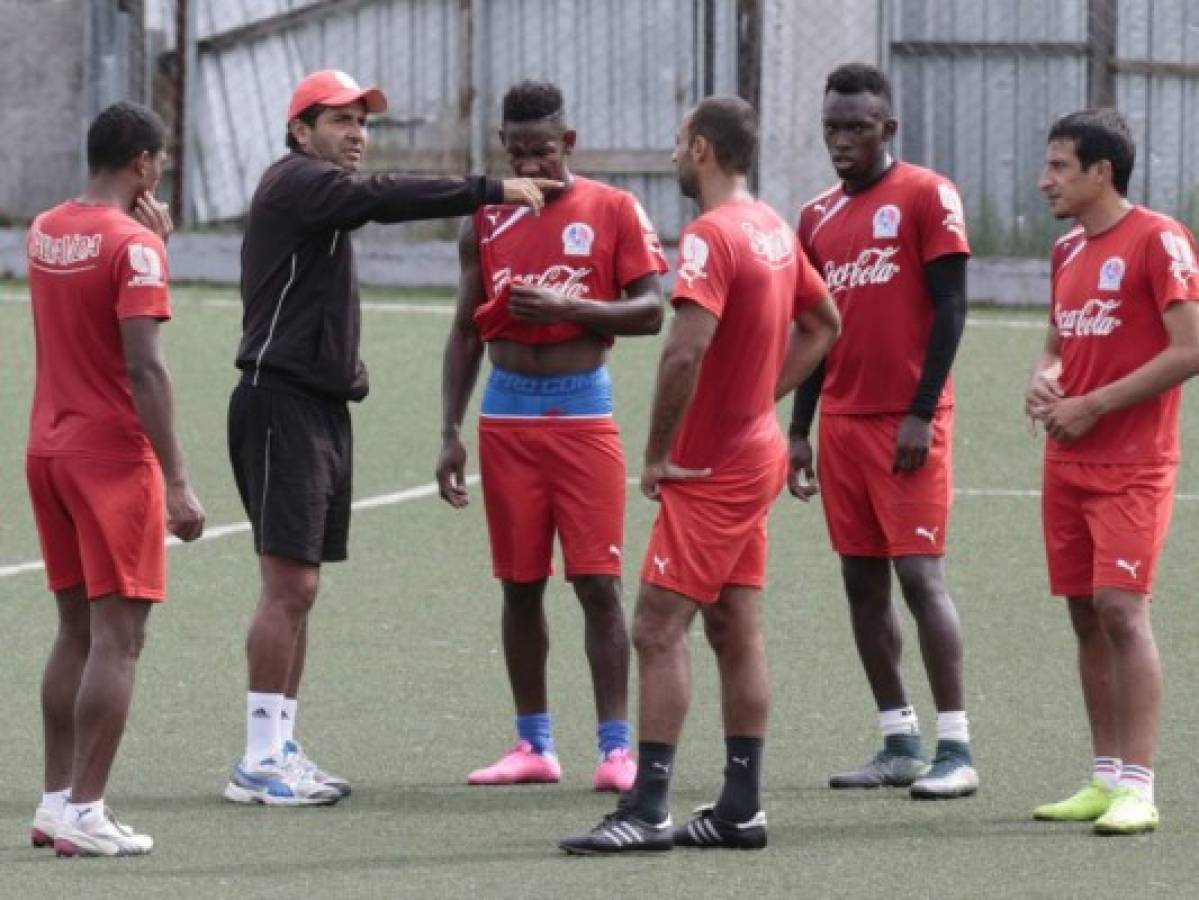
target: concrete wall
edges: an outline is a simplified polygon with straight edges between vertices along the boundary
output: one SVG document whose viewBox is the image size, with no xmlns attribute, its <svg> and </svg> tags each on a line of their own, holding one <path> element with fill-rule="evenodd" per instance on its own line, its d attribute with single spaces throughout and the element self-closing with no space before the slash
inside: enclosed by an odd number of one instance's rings
<svg viewBox="0 0 1199 900">
<path fill-rule="evenodd" d="M 759 181 L 760 195 L 790 221 L 796 220 L 800 205 L 834 183 L 836 179 L 823 144 L 820 120 L 823 85 L 828 72 L 844 61 L 880 63 L 880 0 L 764 0 L 764 40 L 761 85 L 761 141 Z"/>
<path fill-rule="evenodd" d="M 0 83 L 4 86 L 0 109 L 0 218 L 23 220 L 69 195 L 81 184 L 83 142 L 86 126 L 84 62 L 89 4 L 84 0 L 0 0 L 0 22 L 6 34 L 0 59 Z"/>
</svg>

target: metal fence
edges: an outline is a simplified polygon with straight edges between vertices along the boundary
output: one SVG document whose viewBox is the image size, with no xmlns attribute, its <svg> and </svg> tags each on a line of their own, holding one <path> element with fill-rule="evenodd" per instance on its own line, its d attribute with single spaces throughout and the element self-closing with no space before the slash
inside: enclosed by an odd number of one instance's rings
<svg viewBox="0 0 1199 900">
<path fill-rule="evenodd" d="M 152 101 L 175 129 L 175 203 L 191 225 L 238 221 L 262 169 L 283 150 L 285 104 L 296 79 L 309 70 L 333 65 L 386 89 L 392 103 L 389 113 L 372 124 L 371 164 L 419 172 L 504 171 L 495 136 L 500 96 L 511 82 L 527 77 L 553 78 L 563 86 L 580 138 L 577 169 L 636 191 L 668 239 L 692 213 L 678 196 L 668 155 L 681 111 L 709 92 L 738 92 L 758 103 L 763 115 L 763 145 L 758 175 L 762 194 L 787 215 L 833 180 L 820 137 L 819 112 L 824 77 L 835 64 L 851 60 L 878 62 L 893 75 L 900 126 L 896 155 L 950 174 L 962 188 L 976 249 L 981 254 L 1043 255 L 1056 229 L 1036 188 L 1047 128 L 1055 117 L 1089 104 L 1114 103 L 1126 114 L 1139 145 L 1132 197 L 1199 226 L 1199 150 L 1188 132 L 1199 123 L 1199 2 L 1188 0 L 622 0 L 65 0 L 86 8 L 88 28 L 81 88 L 91 112 L 120 95 Z"/>
<path fill-rule="evenodd" d="M 665 233 L 677 233 L 687 213 L 676 189 L 669 153 L 680 112 L 697 98 L 697 90 L 734 91 L 737 86 L 735 28 L 730 24 L 738 5 L 730 0 L 410 0 L 334 0 L 320 3 L 265 0 L 245 5 L 191 0 L 195 39 L 187 96 L 194 107 L 189 117 L 184 170 L 189 217 L 197 223 L 235 219 L 244 213 L 260 172 L 282 151 L 286 102 L 292 86 L 304 72 L 323 67 L 345 68 L 363 83 L 381 84 L 391 98 L 389 112 L 373 122 L 369 166 L 418 172 L 503 171 L 504 159 L 497 140 L 499 100 L 507 86 L 523 78 L 549 78 L 561 84 L 581 140 L 574 168 L 633 190 L 651 208 Z M 435 225 L 417 228 L 423 232 L 445 230 Z"/>
<path fill-rule="evenodd" d="M 1049 4 L 1028 0 L 896 0 L 886 5 L 884 60 L 895 80 L 901 127 L 898 144 L 899 154 L 951 174 L 958 182 L 971 214 L 974 242 L 981 253 L 1040 254 L 1053 230 L 1036 187 L 1048 124 L 1058 115 L 1089 105 L 1116 105 L 1127 117 L 1139 148 L 1131 191 L 1135 199 L 1199 225 L 1199 156 L 1187 135 L 1199 114 L 1199 4 L 1187 0 L 1058 0 Z"/>
</svg>

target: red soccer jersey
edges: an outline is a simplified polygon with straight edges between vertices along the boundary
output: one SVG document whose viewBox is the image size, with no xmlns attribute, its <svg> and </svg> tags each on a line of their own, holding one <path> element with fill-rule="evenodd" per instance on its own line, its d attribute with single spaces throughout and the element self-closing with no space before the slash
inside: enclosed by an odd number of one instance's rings
<svg viewBox="0 0 1199 900">
<path fill-rule="evenodd" d="M 932 322 L 932 308 L 922 266 L 944 255 L 969 254 L 962 203 L 954 183 L 927 169 L 898 161 L 878 182 L 859 194 L 847 195 L 841 186 L 832 188 L 802 207 L 797 234 L 805 254 L 823 275 L 842 317 L 842 333 L 828 355 L 822 395 L 823 411 L 834 414 L 906 413 L 912 403 L 924 364 Z M 937 408 L 953 406 L 952 380 L 947 381 Z"/>
<path fill-rule="evenodd" d="M 799 251 L 792 229 L 770 207 L 758 200 L 737 200 L 724 203 L 693 221 L 681 234 L 678 273 L 672 303 L 694 302 L 720 319 L 703 361 L 694 397 L 672 446 L 671 459 L 685 467 L 714 468 L 744 448 L 760 442 L 764 447 L 782 438 L 775 414 L 774 392 L 786 353 L 790 322 L 804 310 L 817 305 L 828 293 L 823 281 Z"/>
<path fill-rule="evenodd" d="M 120 320 L 135 317 L 170 318 L 165 249 L 160 238 L 115 207 L 86 205 L 71 201 L 38 215 L 28 232 L 28 265 L 36 348 L 36 373 L 27 452 L 39 456 L 74 456 L 126 460 L 153 458 L 153 451 L 134 408 L 119 326 Z"/>
<path fill-rule="evenodd" d="M 576 323 L 558 323 L 547 327 L 516 322 L 507 311 L 511 285 L 522 284 L 555 289 L 577 299 L 612 300 L 620 297 L 622 288 L 644 275 L 668 271 L 656 231 L 637 200 L 626 192 L 576 175 L 567 190 L 547 203 L 538 217 L 525 207 L 485 206 L 473 215 L 487 300 L 473 313 L 476 326 L 483 341 L 502 339 L 528 344 L 564 343 L 588 332 Z"/>
<path fill-rule="evenodd" d="M 1079 227 L 1060 238 L 1053 251 L 1051 268 L 1052 288 L 1051 321 L 1058 333 L 1062 363 L 1061 384 L 1067 396 L 1080 396 L 1131 373 L 1169 345 L 1162 314 L 1174 302 L 1199 300 L 1199 280 L 1192 236 L 1182 225 L 1168 217 L 1137 206 L 1106 232 L 1087 237 Z M 1068 446 L 1047 440 L 1047 459 L 1081 462 L 1149 464 L 1175 462 L 1179 459 L 1178 414 L 1182 387 L 1178 385 L 1137 405 L 1103 416 L 1089 432 Z"/>
</svg>

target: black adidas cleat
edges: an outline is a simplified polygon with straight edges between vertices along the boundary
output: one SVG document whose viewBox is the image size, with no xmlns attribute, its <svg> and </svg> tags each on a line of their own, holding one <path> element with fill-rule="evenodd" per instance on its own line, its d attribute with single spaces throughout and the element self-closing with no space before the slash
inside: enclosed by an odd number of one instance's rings
<svg viewBox="0 0 1199 900">
<path fill-rule="evenodd" d="M 608 815 L 591 831 L 561 839 L 558 847 L 570 855 L 592 855 L 634 852 L 661 852 L 671 850 L 674 843 L 672 835 L 673 825 L 669 815 L 662 823 L 655 825 L 641 820 L 624 808 Z"/>
<path fill-rule="evenodd" d="M 751 850 L 765 848 L 767 844 L 766 815 L 760 810 L 750 819 L 742 823 L 733 823 L 720 818 L 715 813 L 715 804 L 707 804 L 696 809 L 691 819 L 674 830 L 673 840 L 675 846 L 708 849 L 721 848 Z"/>
</svg>

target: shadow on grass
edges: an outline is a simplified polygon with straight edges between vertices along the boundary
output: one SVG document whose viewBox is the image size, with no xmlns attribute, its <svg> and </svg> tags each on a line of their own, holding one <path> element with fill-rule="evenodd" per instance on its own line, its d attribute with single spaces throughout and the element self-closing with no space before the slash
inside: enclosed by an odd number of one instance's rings
<svg viewBox="0 0 1199 900">
<path fill-rule="evenodd" d="M 215 862 L 207 866 L 183 866 L 159 869 L 152 873 L 139 873 L 139 878 L 155 877 L 167 882 L 174 878 L 266 879 L 295 881 L 296 876 L 311 875 L 326 876 L 339 870 L 357 873 L 410 870 L 414 867 L 460 867 L 487 863 L 504 864 L 542 859 L 548 854 L 545 849 L 491 848 L 475 852 L 467 848 L 430 856 L 406 854 L 402 849 L 391 855 L 353 856 L 312 858 L 268 859 L 228 863 Z M 122 873 L 119 867 L 96 868 L 96 877 L 120 877 Z"/>
</svg>

